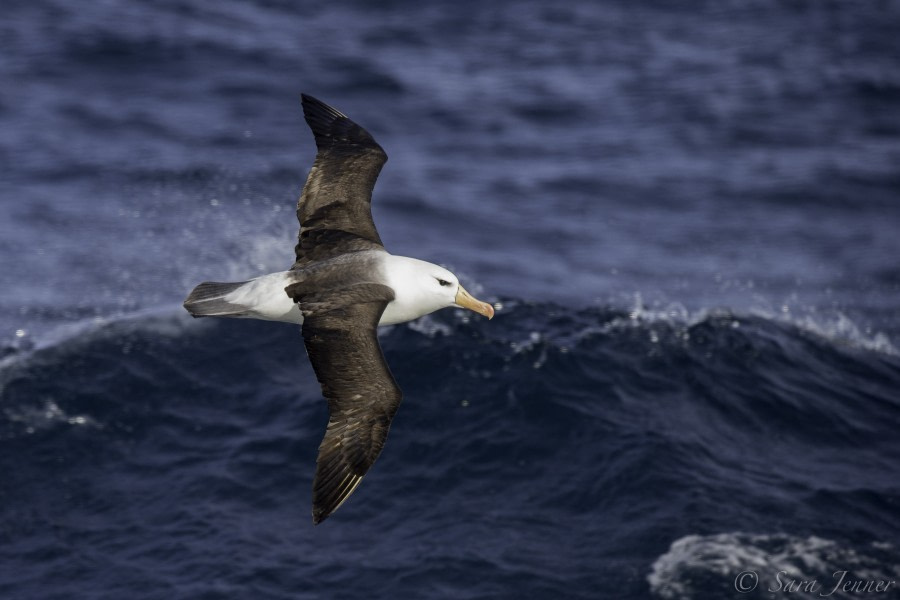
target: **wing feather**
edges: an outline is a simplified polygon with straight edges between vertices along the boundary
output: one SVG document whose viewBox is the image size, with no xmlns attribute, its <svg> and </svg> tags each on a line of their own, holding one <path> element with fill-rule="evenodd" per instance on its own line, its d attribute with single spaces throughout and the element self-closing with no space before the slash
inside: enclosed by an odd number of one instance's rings
<svg viewBox="0 0 900 600">
<path fill-rule="evenodd" d="M 372 285 L 368 298 L 363 301 L 324 312 L 313 310 L 304 314 L 303 335 L 308 355 L 328 403 L 330 416 L 325 435 L 319 449 L 316 474 L 313 486 L 313 520 L 316 525 L 334 512 L 353 492 L 381 453 L 393 418 L 402 399 L 402 395 L 383 356 L 376 334 L 377 323 L 393 294 L 389 287 Z M 303 311 L 303 296 L 297 298 Z"/>
<path fill-rule="evenodd" d="M 294 268 L 300 268 L 312 262 L 329 258 L 338 254 L 383 247 L 371 215 L 371 196 L 376 180 L 388 156 L 369 133 L 337 110 L 304 93 L 302 101 L 305 118 L 315 137 L 317 154 L 298 202 L 297 215 L 300 225 Z"/>
</svg>

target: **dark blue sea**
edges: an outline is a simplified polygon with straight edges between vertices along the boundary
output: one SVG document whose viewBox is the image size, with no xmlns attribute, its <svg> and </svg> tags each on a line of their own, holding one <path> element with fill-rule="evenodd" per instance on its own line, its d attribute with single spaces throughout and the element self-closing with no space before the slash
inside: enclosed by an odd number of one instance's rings
<svg viewBox="0 0 900 600">
<path fill-rule="evenodd" d="M 900 1 L 817 0 L 388 2 L 4 0 L 0 26 L 0 599 L 551 599 L 900 598 Z M 381 331 L 381 344 L 405 396 L 383 453 L 354 496 L 320 527 L 311 525 L 311 482 L 327 412 L 296 326 L 256 321 L 191 320 L 180 303 L 200 280 L 241 280 L 290 267 L 297 227 L 293 209 L 316 150 L 299 105 L 302 91 L 334 105 L 370 131 L 390 155 L 375 191 L 374 216 L 388 251 L 444 264 L 498 311 L 492 322 L 452 309 Z"/>
</svg>

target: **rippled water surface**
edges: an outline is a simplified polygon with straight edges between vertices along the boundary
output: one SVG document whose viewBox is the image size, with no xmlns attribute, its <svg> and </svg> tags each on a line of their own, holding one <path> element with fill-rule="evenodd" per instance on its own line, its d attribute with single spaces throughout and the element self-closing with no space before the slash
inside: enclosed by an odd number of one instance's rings
<svg viewBox="0 0 900 600">
<path fill-rule="evenodd" d="M 836 571 L 861 581 L 900 581 L 900 240 L 900 2 L 567 2 L 352 3 L 113 1 L 86 5 L 12 0 L 0 25 L 0 471 L 0 598 L 645 598 L 816 597 L 812 591 L 785 592 L 779 573 L 832 590 Z M 298 102 L 301 90 L 333 104 L 369 130 L 391 156 L 375 190 L 374 215 L 388 250 L 445 264 L 500 310 L 491 323 L 448 310 L 383 332 L 380 340 L 405 397 L 382 457 L 348 503 L 318 528 L 310 523 L 310 483 L 327 412 L 295 326 L 260 322 L 190 320 L 179 304 L 198 280 L 240 280 L 290 266 L 297 224 L 292 211 L 315 151 Z M 750 595 L 738 591 L 751 570 L 759 579 Z M 899 598 L 896 587 L 866 597 Z M 831 598 L 859 598 L 840 589 Z"/>
</svg>

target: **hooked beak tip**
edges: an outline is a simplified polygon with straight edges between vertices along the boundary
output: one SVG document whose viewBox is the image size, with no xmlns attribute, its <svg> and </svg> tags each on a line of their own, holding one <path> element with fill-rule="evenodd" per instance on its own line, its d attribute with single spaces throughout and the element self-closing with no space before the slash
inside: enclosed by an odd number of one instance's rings
<svg viewBox="0 0 900 600">
<path fill-rule="evenodd" d="M 476 299 L 472 296 L 460 285 L 454 302 L 460 307 L 469 309 L 490 319 L 492 319 L 495 313 L 493 306 L 485 302 Z"/>
</svg>

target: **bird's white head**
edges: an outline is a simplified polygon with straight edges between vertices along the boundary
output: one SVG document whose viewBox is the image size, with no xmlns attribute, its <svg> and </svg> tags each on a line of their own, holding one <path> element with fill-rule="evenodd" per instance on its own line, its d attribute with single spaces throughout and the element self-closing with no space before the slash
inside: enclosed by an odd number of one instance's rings
<svg viewBox="0 0 900 600">
<path fill-rule="evenodd" d="M 489 304 L 476 299 L 463 288 L 454 274 L 443 267 L 424 261 L 405 257 L 389 256 L 386 266 L 386 276 L 395 293 L 395 300 L 387 307 L 380 324 L 392 324 L 412 320 L 440 309 L 455 306 L 471 310 L 490 319 L 494 316 L 494 308 Z"/>
</svg>

